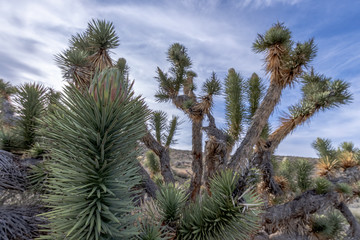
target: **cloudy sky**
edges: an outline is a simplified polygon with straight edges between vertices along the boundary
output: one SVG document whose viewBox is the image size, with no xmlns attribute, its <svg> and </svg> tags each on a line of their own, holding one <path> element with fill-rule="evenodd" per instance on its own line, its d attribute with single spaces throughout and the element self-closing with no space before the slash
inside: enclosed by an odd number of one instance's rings
<svg viewBox="0 0 360 240">
<path fill-rule="evenodd" d="M 334 110 L 318 113 L 310 123 L 300 127 L 283 141 L 276 153 L 282 155 L 317 156 L 310 144 L 318 137 L 330 138 L 335 145 L 345 141 L 352 141 L 360 148 L 360 30 L 359 26 L 360 1 L 318 0 L 215 0 L 151 1 L 71 0 L 54 1 L 48 0 L 15 0 L 11 1 L 0 1 L 0 77 L 16 85 L 26 82 L 39 82 L 60 90 L 65 83 L 62 79 L 61 73 L 54 61 L 54 55 L 67 48 L 69 38 L 76 33 L 84 30 L 89 20 L 94 18 L 105 19 L 113 22 L 121 42 L 120 46 L 111 52 L 113 58 L 125 57 L 131 69 L 131 78 L 136 80 L 135 91 L 144 96 L 151 109 L 167 111 L 169 115 L 176 114 L 185 120 L 178 136 L 179 141 L 175 148 L 190 149 L 190 125 L 185 116 L 170 104 L 158 104 L 153 98 L 158 84 L 154 78 L 157 65 L 164 70 L 169 67 L 165 54 L 170 44 L 178 42 L 186 46 L 193 62 L 193 70 L 198 73 L 198 86 L 215 71 L 222 80 L 230 67 L 235 68 L 246 79 L 255 71 L 267 82 L 268 78 L 264 73 L 263 56 L 252 52 L 251 47 L 258 33 L 264 33 L 275 21 L 283 22 L 292 31 L 294 40 L 303 42 L 314 36 L 318 49 L 318 54 L 312 64 L 316 71 L 329 77 L 343 79 L 350 83 L 354 99 L 353 103 Z M 289 105 L 297 102 L 300 97 L 299 86 L 284 91 L 281 103 L 271 117 L 271 123 L 274 129 L 279 123 L 279 118 Z M 224 101 L 222 97 L 217 97 L 214 112 L 219 126 L 224 128 Z"/>
</svg>

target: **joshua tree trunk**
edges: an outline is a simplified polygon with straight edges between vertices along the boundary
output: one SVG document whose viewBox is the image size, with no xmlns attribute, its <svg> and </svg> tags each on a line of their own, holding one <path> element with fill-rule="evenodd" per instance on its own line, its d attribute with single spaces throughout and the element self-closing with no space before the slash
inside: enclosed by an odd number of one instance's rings
<svg viewBox="0 0 360 240">
<path fill-rule="evenodd" d="M 164 179 L 165 183 L 174 183 L 175 181 L 174 177 L 171 171 L 170 162 L 169 149 L 165 147 L 158 143 L 152 135 L 148 132 L 147 133 L 142 139 L 142 142 L 158 156 L 160 160 L 161 172 L 162 175 Z"/>
<path fill-rule="evenodd" d="M 263 129 L 267 123 L 270 115 L 279 101 L 281 96 L 282 87 L 274 83 L 271 83 L 267 92 L 267 93 L 258 109 L 257 110 L 254 116 L 251 124 L 240 146 L 231 158 L 228 165 L 229 167 L 237 170 L 245 163 L 249 160 L 250 156 L 253 152 L 253 147 L 257 142 L 260 136 Z"/>
<path fill-rule="evenodd" d="M 192 125 L 192 156 L 193 154 L 192 169 L 193 175 L 192 175 L 190 187 L 189 191 L 191 200 L 195 200 L 198 195 L 200 192 L 202 176 L 203 171 L 202 154 L 202 120 L 193 120 Z"/>
</svg>

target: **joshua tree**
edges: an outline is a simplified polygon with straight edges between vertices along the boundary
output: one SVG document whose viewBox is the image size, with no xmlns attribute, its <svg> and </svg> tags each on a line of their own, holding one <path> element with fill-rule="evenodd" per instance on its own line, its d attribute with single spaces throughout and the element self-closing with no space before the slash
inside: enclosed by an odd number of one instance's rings
<svg viewBox="0 0 360 240">
<path fill-rule="evenodd" d="M 161 173 L 164 179 L 165 183 L 175 182 L 175 180 L 171 170 L 170 163 L 169 148 L 171 144 L 175 143 L 174 137 L 178 129 L 180 123 L 177 116 L 173 116 L 169 124 L 167 124 L 167 114 L 162 111 L 154 111 L 150 120 L 150 126 L 152 130 L 155 134 L 155 138 L 148 130 L 148 133 L 142 138 L 142 142 L 158 156 L 160 160 Z"/>
<path fill-rule="evenodd" d="M 176 42 L 168 49 L 167 58 L 171 65 L 169 71 L 163 71 L 158 67 L 156 76 L 159 86 L 156 96 L 158 101 L 170 102 L 188 116 L 192 123 L 192 167 L 193 173 L 188 192 L 190 198 L 197 204 L 196 200 L 200 193 L 203 176 L 208 191 L 206 199 L 214 194 L 211 185 L 211 180 L 220 169 L 229 168 L 237 182 L 232 194 L 233 204 L 241 204 L 243 194 L 249 186 L 249 175 L 254 167 L 261 170 L 261 176 L 268 193 L 278 195 L 283 193 L 279 185 L 274 179 L 274 170 L 270 160 L 272 155 L 283 139 L 299 126 L 310 119 L 317 112 L 345 104 L 351 100 L 351 95 L 348 91 L 349 85 L 340 80 L 333 80 L 317 73 L 312 69 L 305 71 L 316 54 L 316 49 L 313 39 L 300 43 L 294 44 L 290 30 L 282 24 L 276 23 L 264 34 L 259 34 L 253 45 L 253 50 L 258 53 L 265 53 L 265 66 L 270 79 L 266 91 L 262 80 L 254 73 L 247 82 L 233 68 L 229 69 L 224 88 L 226 103 L 226 117 L 227 125 L 224 130 L 217 128 L 215 118 L 211 112 L 214 96 L 221 94 L 222 87 L 220 81 L 214 73 L 203 83 L 200 94 L 196 92 L 196 74 L 191 68 L 192 64 L 186 47 Z M 57 61 L 64 72 L 64 76 L 86 94 L 92 78 L 106 68 L 117 68 L 119 73 L 125 80 L 129 77 L 125 59 L 119 59 L 115 65 L 109 55 L 109 50 L 118 46 L 118 38 L 115 33 L 113 25 L 107 22 L 93 20 L 85 32 L 72 37 L 70 48 L 57 56 Z M 310 212 L 315 212 L 321 209 L 322 205 L 305 205 L 308 200 L 322 200 L 326 197 L 326 204 L 339 209 L 350 223 L 352 216 L 336 192 L 329 192 L 320 196 L 316 191 L 308 190 L 297 198 L 282 205 L 269 207 L 263 216 L 263 223 L 268 233 L 275 229 L 277 225 L 286 224 L 289 219 L 301 217 Z M 271 132 L 268 123 L 269 116 L 280 101 L 282 90 L 298 81 L 301 82 L 303 95 L 298 104 L 289 107 L 289 114 L 282 119 L 280 126 Z M 161 135 L 161 130 L 164 120 L 159 119 L 154 125 L 155 137 L 148 131 L 142 141 L 151 149 L 161 149 L 156 153 L 162 160 L 161 171 L 166 182 L 173 182 L 168 155 L 168 148 L 171 141 L 164 142 Z M 145 179 L 147 192 L 156 199 L 156 188 L 144 169 L 140 168 Z M 303 189 L 307 189 L 310 185 L 307 178 L 299 178 Z M 202 144 L 202 135 L 203 131 L 208 135 L 204 150 Z M 240 144 L 231 157 L 236 142 Z M 203 173 L 203 160 L 205 160 L 205 177 Z M 296 208 L 295 214 L 287 210 Z M 357 234 L 356 224 L 354 230 L 353 236 Z M 203 127 L 206 118 L 209 124 Z M 303 164 L 306 173 L 309 169 Z M 345 149 L 351 148 L 346 144 Z M 205 212 L 199 215 L 206 216 Z"/>
</svg>

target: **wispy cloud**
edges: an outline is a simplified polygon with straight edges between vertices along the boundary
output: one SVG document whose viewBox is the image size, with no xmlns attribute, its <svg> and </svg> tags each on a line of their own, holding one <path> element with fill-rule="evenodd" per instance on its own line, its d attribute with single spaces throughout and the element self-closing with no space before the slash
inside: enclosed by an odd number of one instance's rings
<svg viewBox="0 0 360 240">
<path fill-rule="evenodd" d="M 71 35 L 84 30 L 89 20 L 93 18 L 106 19 L 113 22 L 120 38 L 121 45 L 111 53 L 114 58 L 125 57 L 131 69 L 131 78 L 135 80 L 135 91 L 144 96 L 150 108 L 156 110 L 166 110 L 170 116 L 174 114 L 181 116 L 184 121 L 177 148 L 190 148 L 191 137 L 190 124 L 182 113 L 169 103 L 157 103 L 153 98 L 158 84 L 154 78 L 156 67 L 166 70 L 170 66 L 166 60 L 166 51 L 171 43 L 180 42 L 187 47 L 193 62 L 193 69 L 198 73 L 198 86 L 214 71 L 218 73 L 219 78 L 223 79 L 230 67 L 237 69 L 245 78 L 256 72 L 266 80 L 263 68 L 263 56 L 254 54 L 251 49 L 252 43 L 258 32 L 263 32 L 274 22 L 279 21 L 288 23 L 296 38 L 304 40 L 314 36 L 319 48 L 318 56 L 313 63 L 318 71 L 332 77 L 346 79 L 351 83 L 355 99 L 353 104 L 346 107 L 325 113 L 320 113 L 312 120 L 310 125 L 304 125 L 298 129 L 281 144 L 277 152 L 283 154 L 315 156 L 310 144 L 317 136 L 333 138 L 336 143 L 342 140 L 351 140 L 360 146 L 360 139 L 353 129 L 360 129 L 359 117 L 360 113 L 355 106 L 359 105 L 360 88 L 358 67 L 360 63 L 359 29 L 349 21 L 357 16 L 352 8 L 357 8 L 359 4 L 341 6 L 342 14 L 336 13 L 337 19 L 332 18 L 337 9 L 337 1 L 328 1 L 326 6 L 320 8 L 316 2 L 305 0 L 282 0 L 204 1 L 187 0 L 179 1 L 79 1 L 66 0 L 60 1 L 20 1 L 1 1 L 0 6 L 0 39 L 2 46 L 0 53 L 0 77 L 17 84 L 28 81 L 38 81 L 59 89 L 63 86 L 60 70 L 53 61 L 53 56 L 66 48 Z M 276 127 L 278 115 L 291 104 L 297 102 L 301 96 L 298 87 L 284 92 L 282 101 L 272 118 L 272 124 Z M 224 100 L 219 97 L 213 111 L 217 116 L 218 126 L 225 127 Z"/>
</svg>

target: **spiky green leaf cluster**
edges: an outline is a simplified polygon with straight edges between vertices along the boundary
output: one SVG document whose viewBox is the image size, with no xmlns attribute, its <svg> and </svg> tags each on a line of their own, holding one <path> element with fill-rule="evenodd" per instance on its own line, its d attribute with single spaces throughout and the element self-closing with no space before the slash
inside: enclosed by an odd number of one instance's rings
<svg viewBox="0 0 360 240">
<path fill-rule="evenodd" d="M 167 119 L 168 117 L 166 113 L 162 111 L 154 111 L 151 118 L 150 119 L 150 124 L 151 128 L 155 133 L 156 140 L 161 144 L 165 144 L 166 147 L 168 147 L 172 144 L 176 144 L 176 140 L 174 138 L 181 123 L 178 117 L 177 116 L 173 116 L 169 123 L 167 123 Z"/>
<path fill-rule="evenodd" d="M 245 117 L 246 110 L 244 104 L 244 95 L 245 91 L 244 82 L 243 78 L 232 68 L 228 70 L 228 74 L 225 80 L 225 101 L 226 119 L 228 126 L 228 131 L 233 140 L 236 141 L 243 130 L 243 121 Z"/>
<path fill-rule="evenodd" d="M 349 184 L 345 183 L 338 183 L 338 185 L 337 183 L 335 187 L 336 191 L 337 191 L 343 194 L 348 195 L 352 195 L 353 193 L 352 187 Z"/>
<path fill-rule="evenodd" d="M 282 45 L 286 47 L 288 47 L 292 45 L 291 36 L 291 31 L 287 28 L 281 23 L 276 23 L 263 35 L 259 34 L 257 38 L 253 44 L 253 50 L 256 52 L 261 52 L 265 51 L 269 48 L 278 45 Z"/>
<path fill-rule="evenodd" d="M 140 234 L 137 237 L 138 240 L 164 240 L 168 238 L 163 237 L 162 230 L 163 232 L 163 230 L 160 224 L 155 224 L 151 222 L 148 220 L 144 220 L 141 224 L 140 230 Z"/>
<path fill-rule="evenodd" d="M 16 93 L 15 97 L 15 101 L 17 104 L 17 112 L 19 116 L 18 127 L 20 132 L 19 134 L 22 138 L 22 146 L 24 149 L 28 149 L 32 147 L 36 140 L 36 132 L 40 124 L 39 119 L 43 116 L 45 108 L 46 102 L 46 89 L 43 85 L 34 83 L 30 84 L 26 83 L 19 86 Z"/>
<path fill-rule="evenodd" d="M 336 212 L 332 211 L 327 214 L 313 217 L 312 222 L 312 231 L 318 234 L 327 239 L 338 239 L 341 235 L 342 230 L 343 232 L 344 226 L 344 219 Z"/>
<path fill-rule="evenodd" d="M 262 81 L 259 76 L 255 73 L 253 73 L 251 77 L 249 79 L 247 83 L 248 86 L 246 91 L 247 95 L 247 99 L 249 104 L 247 119 L 248 117 L 248 122 L 251 123 L 252 118 L 255 114 L 256 111 L 260 104 L 260 102 L 265 93 L 265 87 Z M 270 126 L 268 122 L 264 128 L 261 134 L 261 138 L 267 139 L 269 135 L 270 131 Z"/>
<path fill-rule="evenodd" d="M 315 192 L 318 194 L 324 194 L 332 190 L 333 185 L 332 184 L 332 183 L 325 178 L 321 177 L 317 178 L 316 178 L 314 182 L 315 186 Z"/>
<path fill-rule="evenodd" d="M 312 147 L 318 152 L 318 156 L 321 158 L 325 159 L 327 157 L 330 159 L 336 159 L 337 157 L 337 153 L 334 147 L 333 147 L 330 139 L 321 138 L 317 138 L 312 144 Z"/>
<path fill-rule="evenodd" d="M 314 168 L 314 166 L 310 162 L 305 159 L 301 159 L 296 162 L 296 166 L 297 166 L 296 170 L 297 176 L 297 184 L 301 191 L 304 191 L 310 188 L 312 184 L 312 180 L 311 175 Z"/>
<path fill-rule="evenodd" d="M 349 88 L 349 84 L 341 80 L 332 80 L 322 75 L 314 73 L 311 69 L 310 73 L 304 74 L 302 77 L 304 86 L 302 88 L 303 97 L 299 104 L 294 105 L 289 108 L 290 115 L 292 119 L 296 119 L 298 117 L 310 117 L 317 111 L 329 109 L 351 102 L 352 97 L 348 90 Z"/>
<path fill-rule="evenodd" d="M 307 67 L 307 64 L 315 58 L 317 50 L 316 46 L 314 42 L 314 38 L 309 40 L 303 43 L 298 42 L 294 48 L 289 54 L 285 62 L 286 65 L 289 70 L 293 70 L 300 66 L 305 67 Z"/>
<path fill-rule="evenodd" d="M 233 196 L 239 176 L 228 170 L 214 177 L 211 183 L 210 190 L 212 194 L 211 196 L 206 195 L 199 201 L 189 206 L 184 213 L 179 230 L 179 234 L 178 239 L 197 239 L 201 240 L 216 239 L 249 239 L 250 234 L 257 230 L 259 226 L 259 213 L 258 208 L 260 204 L 259 198 L 253 193 L 249 191 L 240 196 Z"/>
<path fill-rule="evenodd" d="M 159 88 L 155 96 L 158 102 L 164 101 L 168 101 L 177 96 L 180 89 L 183 86 L 186 74 L 188 73 L 188 71 L 192 64 L 189 56 L 188 55 L 186 47 L 178 43 L 174 43 L 169 47 L 167 55 L 167 60 L 171 63 L 171 67 L 169 72 L 169 76 L 166 72 L 165 74 L 159 67 L 157 70 L 157 74 L 156 78 L 159 84 Z"/>
<path fill-rule="evenodd" d="M 356 153 L 360 150 L 359 149 L 355 147 L 353 142 L 342 142 L 340 145 L 340 151 L 345 151 L 353 153 Z"/>
<path fill-rule="evenodd" d="M 168 224 L 172 226 L 177 225 L 180 219 L 181 215 L 186 203 L 187 197 L 184 190 L 171 184 L 166 185 L 162 186 L 156 195 L 156 204 L 159 210 L 159 214 L 161 215 L 161 221 L 166 224 Z"/>
<path fill-rule="evenodd" d="M 155 175 L 156 174 L 160 172 L 160 162 L 158 156 L 156 156 L 154 152 L 150 150 L 151 151 L 146 152 L 146 160 L 145 164 L 149 169 L 151 173 Z"/>
<path fill-rule="evenodd" d="M 135 192 L 131 189 L 140 182 L 137 165 L 136 141 L 143 136 L 145 132 L 144 125 L 146 114 L 145 106 L 142 100 L 134 97 L 131 88 L 124 88 L 113 101 L 104 100 L 105 93 L 98 91 L 98 99 L 86 92 L 82 93 L 73 86 L 64 88 L 63 106 L 59 106 L 54 115 L 50 115 L 45 122 L 50 126 L 47 135 L 52 158 L 48 165 L 49 173 L 47 188 L 49 193 L 45 195 L 45 201 L 51 210 L 43 216 L 49 219 L 49 235 L 42 237 L 47 239 L 128 239 L 138 234 L 137 228 L 134 224 L 136 217 L 133 213 L 133 199 Z M 114 78 L 114 75 L 104 73 L 104 77 Z M 125 80 L 116 74 L 120 83 Z"/>
<path fill-rule="evenodd" d="M 216 72 L 212 72 L 210 79 L 207 79 L 204 83 L 202 89 L 202 91 L 206 93 L 206 94 L 211 96 L 214 95 L 219 95 L 221 91 L 221 85 L 220 81 L 217 77 L 215 73 Z"/>
</svg>

